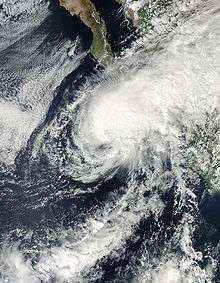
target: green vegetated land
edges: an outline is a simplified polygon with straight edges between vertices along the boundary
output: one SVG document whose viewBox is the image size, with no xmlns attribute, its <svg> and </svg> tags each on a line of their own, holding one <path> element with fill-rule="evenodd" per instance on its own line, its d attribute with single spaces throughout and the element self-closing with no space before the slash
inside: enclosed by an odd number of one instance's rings
<svg viewBox="0 0 220 283">
<path fill-rule="evenodd" d="M 70 12 L 71 15 L 80 17 L 83 23 L 91 29 L 93 35 L 93 39 L 92 44 L 90 50 L 91 52 L 99 62 L 103 64 L 107 64 L 111 60 L 112 54 L 111 49 L 106 37 L 106 27 L 104 22 L 97 11 L 94 4 L 89 0 L 60 0 L 60 5 Z"/>
<path fill-rule="evenodd" d="M 107 37 L 106 26 L 104 20 L 100 16 L 95 6 L 91 0 L 60 0 L 60 5 L 70 12 L 71 15 L 80 17 L 81 21 L 92 30 L 93 38 L 92 44 L 90 50 L 91 52 L 99 62 L 105 65 L 109 63 L 112 57 L 112 53 L 111 48 L 108 42 Z M 162 17 L 166 13 L 169 8 L 175 2 L 172 0 L 162 0 L 156 1 L 153 6 L 149 1 L 145 2 L 137 9 L 133 9 L 131 5 L 127 4 L 127 0 L 115 0 L 121 4 L 124 9 L 124 12 L 129 21 L 139 30 L 140 34 L 145 34 L 154 29 L 154 19 Z M 175 19 L 174 15 L 168 13 L 168 20 L 171 30 L 173 23 L 175 26 Z M 134 0 L 129 3 L 139 2 L 138 0 Z M 165 30 L 165 33 L 170 31 L 169 30 Z"/>
</svg>

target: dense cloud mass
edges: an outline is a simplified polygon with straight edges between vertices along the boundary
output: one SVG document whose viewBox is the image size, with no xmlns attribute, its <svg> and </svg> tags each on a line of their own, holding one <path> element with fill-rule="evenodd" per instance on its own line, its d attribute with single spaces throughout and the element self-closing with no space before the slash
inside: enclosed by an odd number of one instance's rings
<svg viewBox="0 0 220 283">
<path fill-rule="evenodd" d="M 67 4 L 56 1 L 46 1 L 0 0 L 0 132 L 0 283 L 155 283 L 220 283 L 219 243 L 220 239 L 220 200 L 219 196 L 220 158 L 219 134 L 220 130 L 220 4 L 219 0 L 121 1 L 93 0 L 91 6 L 96 19 L 100 19 L 100 30 L 87 19 L 88 7 L 82 6 L 83 17 L 67 10 Z M 100 52 L 93 51 L 100 39 L 105 45 Z M 102 38 L 96 34 L 103 30 Z M 107 50 L 110 54 L 100 58 Z M 83 6 L 88 2 L 78 1 Z"/>
</svg>

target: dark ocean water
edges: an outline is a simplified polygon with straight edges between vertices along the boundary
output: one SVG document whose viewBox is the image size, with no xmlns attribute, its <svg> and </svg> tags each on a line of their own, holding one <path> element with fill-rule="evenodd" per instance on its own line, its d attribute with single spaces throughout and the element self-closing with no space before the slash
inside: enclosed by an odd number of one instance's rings
<svg viewBox="0 0 220 283">
<path fill-rule="evenodd" d="M 15 149 L 14 157 L 15 163 L 7 162 L 7 158 L 1 162 L 0 181 L 1 190 L 0 197 L 0 222 L 2 253 L 0 268 L 0 282 L 20 282 L 24 283 L 41 282 L 94 282 L 98 283 L 116 282 L 120 283 L 137 282 L 160 282 L 155 276 L 150 279 L 140 279 L 141 271 L 154 270 L 165 260 L 164 266 L 174 254 L 178 260 L 186 257 L 179 244 L 182 240 L 181 234 L 186 221 L 192 226 L 190 248 L 202 253 L 202 259 L 193 259 L 191 264 L 185 272 L 193 277 L 194 267 L 206 272 L 212 258 L 216 265 L 213 275 L 202 278 L 195 274 L 195 281 L 185 281 L 174 276 L 163 282 L 220 282 L 219 260 L 220 214 L 220 197 L 209 192 L 204 178 L 199 178 L 195 185 L 186 175 L 186 188 L 194 195 L 180 193 L 177 177 L 173 173 L 172 161 L 169 155 L 160 162 L 159 167 L 149 151 L 145 153 L 149 162 L 147 170 L 137 169 L 131 176 L 131 169 L 126 165 L 117 167 L 117 163 L 106 171 L 102 172 L 97 161 L 98 173 L 93 172 L 92 161 L 86 168 L 89 158 L 80 154 L 84 149 L 74 135 L 78 130 L 78 117 L 83 109 L 81 105 L 74 106 L 85 90 L 92 93 L 92 89 L 108 78 L 104 66 L 100 66 L 92 55 L 88 52 L 92 39 L 92 32 L 76 17 L 72 17 L 59 5 L 58 1 L 50 1 L 48 8 L 49 12 L 38 25 L 27 31 L 14 42 L 0 51 L 1 73 L 0 96 L 4 103 L 12 104 L 23 113 L 28 113 L 28 121 L 34 117 L 33 124 L 22 142 L 23 146 Z M 130 48 L 138 37 L 136 30 L 125 18 L 119 4 L 114 1 L 99 0 L 94 2 L 98 11 L 106 22 L 108 37 L 113 53 L 118 56 L 127 48 Z M 70 170 L 75 166 L 84 176 L 101 173 L 99 177 L 86 181 Z M 91 153 L 92 158 L 98 152 L 102 158 L 108 145 L 103 143 Z M 76 58 L 68 58 L 68 52 L 77 41 Z M 31 85 L 26 96 L 19 92 L 24 84 Z M 157 212 L 153 205 L 154 201 L 162 204 L 161 212 Z M 152 185 L 144 181 L 150 177 L 158 179 Z M 79 241 L 88 234 L 88 247 L 84 244 Z M 79 263 L 73 260 L 75 250 L 79 252 Z M 9 254 L 19 259 L 15 268 Z M 103 219 L 103 228 L 91 228 L 90 225 L 102 225 L 100 219 Z M 61 272 L 70 269 L 70 275 Z M 12 136 L 17 134 L 12 127 Z M 91 256 L 86 257 L 87 249 Z M 185 221 L 185 215 L 191 215 Z M 70 148 L 73 153 L 69 156 Z M 139 195 L 142 189 L 144 194 Z M 148 210 L 147 205 L 153 208 Z M 64 263 L 59 266 L 59 261 Z"/>
</svg>

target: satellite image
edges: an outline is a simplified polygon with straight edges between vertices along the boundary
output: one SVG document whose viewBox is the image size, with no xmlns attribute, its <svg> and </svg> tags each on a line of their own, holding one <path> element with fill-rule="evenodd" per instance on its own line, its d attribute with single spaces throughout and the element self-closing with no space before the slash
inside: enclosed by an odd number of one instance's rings
<svg viewBox="0 0 220 283">
<path fill-rule="evenodd" d="M 220 0 L 0 0 L 0 283 L 220 283 Z"/>
</svg>

